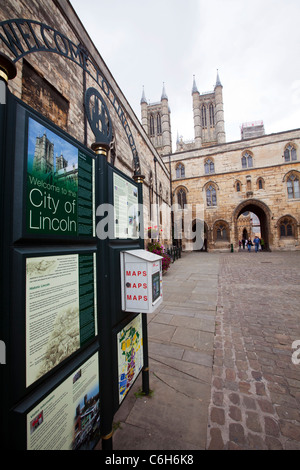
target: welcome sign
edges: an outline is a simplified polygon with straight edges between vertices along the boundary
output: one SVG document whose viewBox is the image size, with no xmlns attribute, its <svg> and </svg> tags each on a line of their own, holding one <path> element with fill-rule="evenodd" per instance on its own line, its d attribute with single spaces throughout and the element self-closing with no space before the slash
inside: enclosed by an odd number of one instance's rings
<svg viewBox="0 0 300 470">
<path fill-rule="evenodd" d="M 95 236 L 95 218 L 94 159 L 45 125 L 29 117 L 28 122 L 27 169 L 26 208 L 26 231 L 30 234 L 80 236 Z"/>
</svg>

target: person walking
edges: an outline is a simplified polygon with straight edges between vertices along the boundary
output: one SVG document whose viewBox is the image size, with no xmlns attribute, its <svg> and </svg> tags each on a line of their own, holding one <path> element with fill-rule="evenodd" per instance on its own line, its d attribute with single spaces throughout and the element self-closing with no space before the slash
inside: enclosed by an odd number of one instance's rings
<svg viewBox="0 0 300 470">
<path fill-rule="evenodd" d="M 249 252 L 251 252 L 251 247 L 253 244 L 250 237 L 249 238 L 247 243 L 248 251 Z"/>
<path fill-rule="evenodd" d="M 261 246 L 261 247 L 262 252 L 264 249 L 265 243 L 263 238 L 261 238 L 260 242 Z"/>
<path fill-rule="evenodd" d="M 260 240 L 257 235 L 256 237 L 255 235 L 254 242 L 255 248 L 255 252 L 257 253 L 259 248 Z"/>
</svg>

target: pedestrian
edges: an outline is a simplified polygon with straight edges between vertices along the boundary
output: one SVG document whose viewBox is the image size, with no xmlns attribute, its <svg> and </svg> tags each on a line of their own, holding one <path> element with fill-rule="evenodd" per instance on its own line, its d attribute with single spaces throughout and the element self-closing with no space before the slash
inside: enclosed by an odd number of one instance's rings
<svg viewBox="0 0 300 470">
<path fill-rule="evenodd" d="M 250 237 L 249 238 L 247 242 L 248 252 L 251 252 L 251 247 L 253 244 Z"/>
<path fill-rule="evenodd" d="M 263 238 L 260 239 L 261 248 L 262 252 L 264 249 L 265 243 Z"/>
<path fill-rule="evenodd" d="M 243 249 L 245 249 L 245 245 L 246 241 L 244 237 L 242 239 L 242 243 Z"/>
<path fill-rule="evenodd" d="M 260 240 L 257 235 L 256 237 L 255 235 L 254 242 L 255 248 L 255 252 L 257 253 L 259 248 Z"/>
<path fill-rule="evenodd" d="M 239 252 L 241 249 L 242 243 L 240 239 L 239 242 Z"/>
</svg>

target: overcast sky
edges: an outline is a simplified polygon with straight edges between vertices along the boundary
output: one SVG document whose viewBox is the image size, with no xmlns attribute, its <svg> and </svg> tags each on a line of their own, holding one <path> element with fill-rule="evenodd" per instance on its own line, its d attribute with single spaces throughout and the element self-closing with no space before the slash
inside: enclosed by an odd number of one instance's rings
<svg viewBox="0 0 300 470">
<path fill-rule="evenodd" d="M 141 120 L 140 101 L 144 87 L 147 102 L 160 102 L 164 82 L 170 106 L 173 147 L 174 152 L 177 134 L 187 141 L 194 138 L 192 100 L 191 92 L 194 74 L 200 94 L 214 89 L 218 68 L 223 91 L 226 142 L 240 140 L 240 125 L 245 122 L 263 120 L 266 134 L 300 128 L 300 0 L 96 0 L 70 0 L 74 8 L 91 38 L 138 118 Z"/>
</svg>

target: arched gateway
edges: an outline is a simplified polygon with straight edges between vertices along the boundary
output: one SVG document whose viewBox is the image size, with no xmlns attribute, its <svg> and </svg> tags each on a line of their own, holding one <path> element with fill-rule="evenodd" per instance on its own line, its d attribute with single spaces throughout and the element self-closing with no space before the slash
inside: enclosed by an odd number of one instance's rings
<svg viewBox="0 0 300 470">
<path fill-rule="evenodd" d="M 273 241 L 273 236 L 271 230 L 271 226 L 270 222 L 272 218 L 271 212 L 268 206 L 264 202 L 254 199 L 248 199 L 239 204 L 234 211 L 232 220 L 234 228 L 234 239 L 233 241 L 236 247 L 239 241 L 238 234 L 237 222 L 240 215 L 248 211 L 253 213 L 259 218 L 260 222 L 261 237 L 264 239 L 266 249 L 269 250 L 272 245 Z"/>
</svg>

